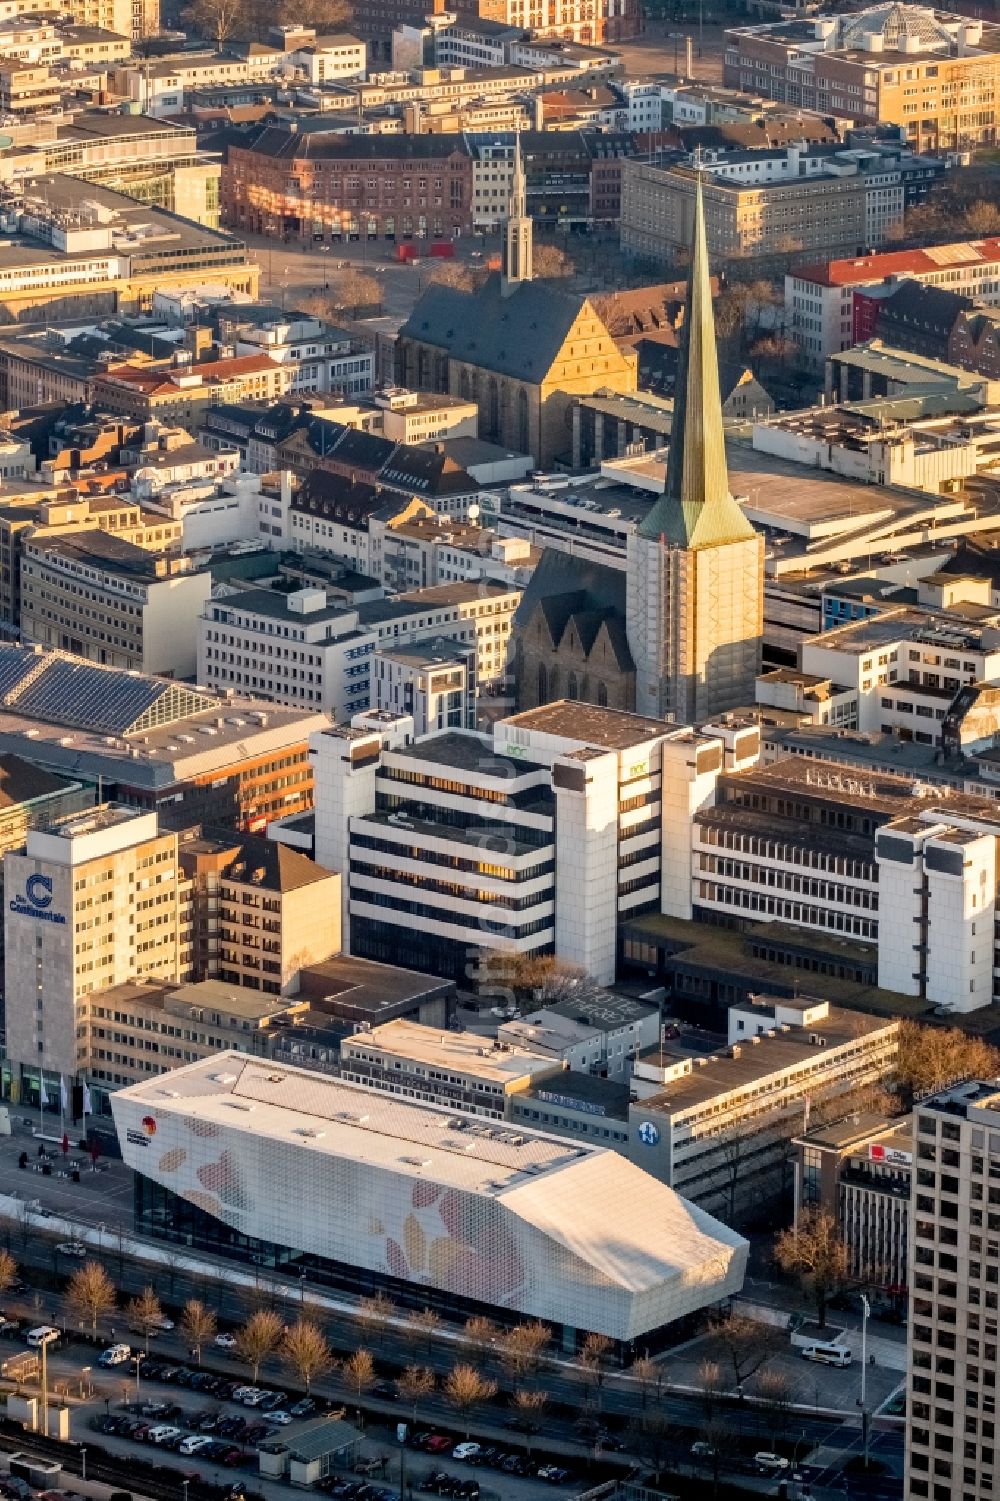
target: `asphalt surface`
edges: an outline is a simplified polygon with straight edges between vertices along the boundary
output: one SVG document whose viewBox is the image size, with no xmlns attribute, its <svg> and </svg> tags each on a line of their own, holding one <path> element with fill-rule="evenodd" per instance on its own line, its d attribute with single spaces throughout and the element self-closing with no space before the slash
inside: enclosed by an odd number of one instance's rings
<svg viewBox="0 0 1000 1501">
<path fill-rule="evenodd" d="M 184 1267 L 161 1244 L 151 1248 L 152 1263 L 132 1262 L 120 1238 L 131 1233 L 131 1175 L 119 1161 L 100 1161 L 97 1172 L 75 1151 L 66 1162 L 54 1140 L 47 1149 L 55 1155 L 50 1176 L 17 1168 L 19 1152 L 28 1150 L 32 1167 L 37 1167 L 36 1115 L 27 1128 L 19 1116 L 12 1139 L 0 1140 L 0 1194 L 20 1193 L 22 1200 L 41 1200 L 52 1212 L 82 1227 L 98 1227 L 96 1253 L 126 1297 L 154 1281 L 163 1306 L 175 1314 L 188 1298 L 199 1297 L 218 1310 L 221 1326 L 237 1327 L 247 1317 L 254 1289 L 233 1284 L 231 1263 L 198 1252 L 198 1268 Z M 469 1358 L 469 1347 L 454 1337 L 428 1342 L 392 1325 L 374 1330 L 353 1320 L 345 1296 L 326 1299 L 323 1291 L 266 1274 L 263 1280 L 290 1318 L 304 1296 L 308 1314 L 323 1323 L 334 1350 L 343 1355 L 363 1344 L 374 1352 L 380 1376 L 390 1376 L 406 1363 L 428 1364 L 442 1376 L 460 1359 Z M 640 1399 L 635 1383 L 609 1372 L 599 1394 L 577 1368 L 551 1364 L 536 1381 L 548 1394 L 550 1410 L 544 1417 L 544 1435 L 536 1441 L 585 1463 L 587 1453 L 572 1422 L 584 1407 L 600 1408 L 600 1421 L 632 1445 L 626 1430 Z M 802 1456 L 814 1447 L 831 1456 L 823 1471 L 834 1469 L 841 1449 L 848 1457 L 860 1444 L 860 1420 L 802 1411 L 789 1414 L 786 1433 L 800 1443 Z M 16 1217 L 5 1226 L 11 1249 L 24 1267 L 35 1268 L 40 1283 L 68 1276 L 79 1262 L 54 1249 L 55 1236 L 26 1235 Z M 681 1431 L 673 1439 L 676 1463 L 687 1463 L 689 1443 L 704 1424 L 704 1401 L 698 1394 L 664 1391 L 656 1408 L 665 1423 Z M 19 1300 L 4 1299 L 9 1315 L 79 1330 L 56 1288 L 40 1286 Z M 475 1432 L 516 1442 L 507 1427 L 506 1400 L 475 1415 Z M 745 1425 L 746 1437 L 765 1447 L 765 1422 L 750 1405 L 733 1406 L 733 1420 Z M 420 1421 L 455 1426 L 457 1415 L 440 1393 L 421 1405 Z M 667 1383 L 689 1380 L 690 1350 L 681 1348 L 662 1358 Z M 399 1404 L 366 1396 L 363 1405 L 374 1423 L 398 1420 Z M 84 1347 L 67 1355 L 66 1379 L 78 1378 L 82 1364 L 93 1366 L 96 1351 Z M 221 1351 L 205 1357 L 212 1369 L 243 1376 L 247 1372 Z M 509 1378 L 487 1351 L 472 1353 L 488 1374 L 509 1385 Z M 102 1339 L 127 1338 L 120 1313 L 100 1325 Z M 155 1350 L 183 1359 L 186 1352 L 177 1335 L 158 1339 Z M 335 1379 L 319 1388 L 325 1396 L 356 1406 L 346 1388 Z M 102 1397 L 121 1398 L 121 1378 L 116 1376 L 110 1389 L 102 1377 Z M 65 1176 L 76 1161 L 82 1166 L 78 1185 Z M 277 1367 L 261 1380 L 282 1385 Z M 58 1138 L 58 1117 L 45 1123 Z M 55 1356 L 54 1370 L 61 1373 L 64 1356 Z"/>
</svg>

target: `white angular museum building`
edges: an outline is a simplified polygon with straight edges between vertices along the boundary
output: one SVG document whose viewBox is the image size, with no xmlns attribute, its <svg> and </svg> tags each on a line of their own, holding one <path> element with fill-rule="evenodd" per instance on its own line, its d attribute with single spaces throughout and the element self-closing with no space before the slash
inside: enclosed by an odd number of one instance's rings
<svg viewBox="0 0 1000 1501">
<path fill-rule="evenodd" d="M 560 1328 L 564 1346 L 589 1330 L 629 1343 L 741 1289 L 748 1247 L 741 1237 L 614 1152 L 409 1101 L 313 1072 L 276 1065 L 228 1051 L 123 1089 L 110 1097 L 124 1160 L 136 1173 L 136 1226 L 155 1235 L 307 1275 L 318 1283 L 361 1291 L 386 1290 L 400 1303 L 439 1307 L 453 1317 L 479 1311 L 542 1319 Z"/>
</svg>

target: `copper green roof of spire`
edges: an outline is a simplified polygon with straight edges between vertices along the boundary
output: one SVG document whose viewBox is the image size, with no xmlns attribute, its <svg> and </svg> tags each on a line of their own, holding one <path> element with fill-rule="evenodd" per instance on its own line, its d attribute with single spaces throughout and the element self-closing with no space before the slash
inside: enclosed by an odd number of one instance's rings
<svg viewBox="0 0 1000 1501">
<path fill-rule="evenodd" d="M 693 239 L 665 489 L 637 529 L 640 536 L 663 540 L 667 545 L 693 549 L 716 546 L 753 537 L 754 529 L 729 491 L 701 179 L 699 174 L 695 192 Z"/>
</svg>

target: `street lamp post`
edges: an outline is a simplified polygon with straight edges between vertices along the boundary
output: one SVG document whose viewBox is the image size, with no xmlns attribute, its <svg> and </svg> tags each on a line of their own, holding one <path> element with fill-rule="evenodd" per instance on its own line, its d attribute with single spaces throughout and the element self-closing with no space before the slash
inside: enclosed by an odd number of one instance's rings
<svg viewBox="0 0 1000 1501">
<path fill-rule="evenodd" d="M 864 1467 L 867 1471 L 869 1463 L 869 1428 L 866 1398 L 867 1394 L 867 1324 L 870 1313 L 870 1303 L 866 1294 L 861 1294 L 862 1312 L 862 1365 L 860 1403 L 861 1407 Z"/>
<path fill-rule="evenodd" d="M 86 1481 L 86 1460 L 87 1450 L 86 1446 L 81 1446 L 79 1451 L 81 1464 L 81 1480 Z"/>
<path fill-rule="evenodd" d="M 134 1359 L 135 1365 L 135 1391 L 136 1401 L 138 1402 L 140 1395 L 140 1364 L 142 1357 L 138 1352 L 132 1359 Z"/>
<path fill-rule="evenodd" d="M 188 1501 L 188 1491 L 190 1482 L 188 1478 L 182 1478 L 183 1496 L 183 1501 Z"/>
</svg>

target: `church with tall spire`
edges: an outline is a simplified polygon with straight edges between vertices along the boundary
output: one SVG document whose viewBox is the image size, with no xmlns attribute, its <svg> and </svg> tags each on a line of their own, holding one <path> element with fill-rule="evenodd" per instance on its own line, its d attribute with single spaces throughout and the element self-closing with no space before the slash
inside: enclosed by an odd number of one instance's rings
<svg viewBox="0 0 1000 1501">
<path fill-rule="evenodd" d="M 627 637 L 635 665 L 635 705 L 638 713 L 682 723 L 700 722 L 735 706 L 754 703 L 763 631 L 763 540 L 747 519 L 729 489 L 701 180 L 695 186 L 692 247 L 665 487 L 628 541 L 626 604 Z"/>
<path fill-rule="evenodd" d="M 445 392 L 477 403 L 479 437 L 531 456 L 538 467 L 548 468 L 569 454 L 572 444 L 573 400 L 607 389 L 623 394 L 637 390 L 637 355 L 619 346 L 586 293 L 573 291 L 568 283 L 534 277 L 532 221 L 528 211 L 525 160 L 520 133 L 513 140 L 513 168 L 499 273 L 469 291 L 432 282 L 426 288 L 396 339 L 396 381 L 412 389 Z"/>
</svg>

